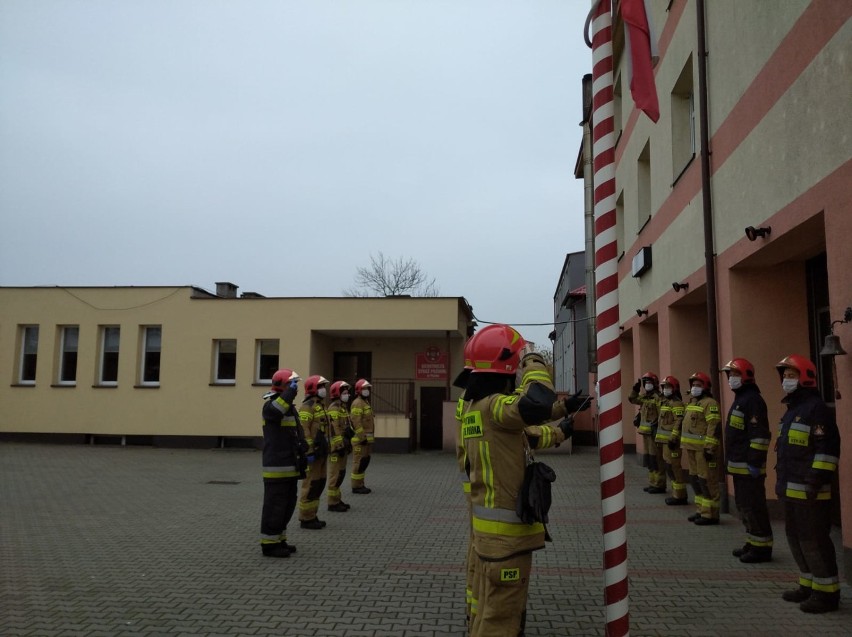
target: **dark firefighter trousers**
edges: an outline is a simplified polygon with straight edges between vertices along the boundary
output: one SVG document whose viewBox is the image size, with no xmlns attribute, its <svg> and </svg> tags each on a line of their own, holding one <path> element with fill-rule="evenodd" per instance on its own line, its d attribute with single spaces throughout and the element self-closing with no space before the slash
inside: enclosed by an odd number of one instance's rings
<svg viewBox="0 0 852 637">
<path fill-rule="evenodd" d="M 839 582 L 835 548 L 830 536 L 831 524 L 831 500 L 813 501 L 803 501 L 786 497 L 785 502 L 785 530 L 790 549 L 800 571 L 799 585 L 812 589 L 813 593 L 835 600 L 839 599 Z"/>
<path fill-rule="evenodd" d="M 752 550 L 756 549 L 760 552 L 771 554 L 773 543 L 773 535 L 767 506 L 765 486 L 765 476 L 755 477 L 739 475 L 734 475 L 733 480 L 735 503 L 744 525 L 747 536 L 746 541 Z"/>
<path fill-rule="evenodd" d="M 286 541 L 286 528 L 296 509 L 298 478 L 264 480 L 264 493 L 261 523 L 261 534 L 264 543 L 274 543 L 277 536 L 278 542 Z"/>
</svg>

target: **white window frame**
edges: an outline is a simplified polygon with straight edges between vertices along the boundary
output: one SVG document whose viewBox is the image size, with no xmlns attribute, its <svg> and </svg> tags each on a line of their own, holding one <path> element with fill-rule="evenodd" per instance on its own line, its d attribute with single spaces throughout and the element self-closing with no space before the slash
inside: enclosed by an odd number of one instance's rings
<svg viewBox="0 0 852 637">
<path fill-rule="evenodd" d="M 18 369 L 18 384 L 32 386 L 36 384 L 38 361 L 39 325 L 22 325 L 20 328 L 20 355 Z M 33 378 L 24 378 L 25 365 L 27 356 L 34 356 L 33 374 Z M 28 345 L 29 341 L 28 336 L 34 333 L 35 347 L 35 352 L 28 352 Z"/>
<path fill-rule="evenodd" d="M 213 381 L 214 385 L 236 385 L 236 367 L 237 343 L 237 339 L 214 339 Z M 234 358 L 234 378 L 220 378 L 220 358 L 222 354 L 221 348 L 224 343 L 232 343 L 234 348 L 233 354 Z"/>
<path fill-rule="evenodd" d="M 256 344 L 255 369 L 255 384 L 267 384 L 271 383 L 272 377 L 280 361 L 280 343 L 279 339 L 257 339 Z M 264 345 L 274 344 L 276 360 L 275 370 L 267 377 L 262 376 L 261 359 L 263 355 Z"/>
<path fill-rule="evenodd" d="M 120 361 L 120 351 L 121 329 L 119 325 L 104 325 L 100 327 L 100 346 L 98 370 L 98 386 L 110 387 L 114 387 L 118 385 L 118 376 Z M 118 334 L 118 347 L 115 353 L 117 358 L 116 365 L 116 380 L 104 380 L 105 365 L 104 365 L 107 352 L 107 337 L 110 330 L 116 330 Z"/>
<path fill-rule="evenodd" d="M 141 349 L 139 375 L 139 385 L 146 387 L 160 387 L 160 372 L 162 352 L 162 325 L 150 325 L 148 326 L 141 326 Z M 159 337 L 156 350 L 151 350 L 152 354 L 155 351 L 158 356 L 157 361 L 157 380 L 146 380 L 146 371 L 148 371 L 148 362 L 149 344 L 151 340 L 152 330 L 159 330 Z"/>
<path fill-rule="evenodd" d="M 63 386 L 76 386 L 79 360 L 79 325 L 66 325 L 60 327 L 60 334 L 59 361 L 57 373 L 57 384 Z M 66 356 L 73 351 L 76 356 L 74 363 L 74 375 L 73 379 L 67 379 L 63 377 L 66 365 Z M 68 335 L 71 330 L 76 331 L 76 340 L 73 350 L 68 349 Z"/>
</svg>

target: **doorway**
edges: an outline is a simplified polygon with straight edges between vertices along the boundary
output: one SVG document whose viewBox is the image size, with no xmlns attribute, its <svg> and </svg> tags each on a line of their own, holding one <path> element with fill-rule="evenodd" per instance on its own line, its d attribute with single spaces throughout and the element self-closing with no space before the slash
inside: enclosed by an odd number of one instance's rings
<svg viewBox="0 0 852 637">
<path fill-rule="evenodd" d="M 419 404 L 420 408 L 420 448 L 426 450 L 440 450 L 443 446 L 443 406 L 446 396 L 446 389 L 442 387 L 421 387 Z"/>
</svg>

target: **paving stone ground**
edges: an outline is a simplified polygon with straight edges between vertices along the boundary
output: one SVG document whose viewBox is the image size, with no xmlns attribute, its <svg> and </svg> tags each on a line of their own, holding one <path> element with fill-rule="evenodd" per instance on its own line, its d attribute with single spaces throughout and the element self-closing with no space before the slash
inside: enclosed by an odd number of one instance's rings
<svg viewBox="0 0 852 637">
<path fill-rule="evenodd" d="M 258 542 L 261 496 L 260 453 L 246 450 L 179 450 L 139 447 L 81 446 L 7 443 L 0 445 L 0 636 L 59 636 L 261 635 L 370 637 L 389 635 L 433 637 L 464 634 L 464 557 L 467 515 L 452 455 L 438 452 L 374 456 L 366 479 L 375 492 L 365 496 L 343 492 L 353 510 L 343 514 L 321 511 L 329 526 L 321 531 L 303 530 L 291 523 L 289 538 L 299 553 L 285 560 L 262 557 Z M 696 527 L 685 520 L 692 507 L 666 507 L 662 497 L 644 494 L 645 471 L 626 458 L 631 635 L 709 637 L 818 634 L 822 637 L 852 634 L 852 589 L 843 583 L 841 611 L 821 616 L 806 615 L 779 596 L 795 585 L 797 569 L 786 545 L 781 521 L 773 522 L 776 538 L 775 561 L 765 565 L 744 565 L 729 554 L 744 541 L 740 522 L 727 514 L 718 527 Z M 573 453 L 541 456 L 557 471 L 550 528 L 555 541 L 535 555 L 526 636 L 605 634 L 597 449 L 576 447 Z"/>
</svg>

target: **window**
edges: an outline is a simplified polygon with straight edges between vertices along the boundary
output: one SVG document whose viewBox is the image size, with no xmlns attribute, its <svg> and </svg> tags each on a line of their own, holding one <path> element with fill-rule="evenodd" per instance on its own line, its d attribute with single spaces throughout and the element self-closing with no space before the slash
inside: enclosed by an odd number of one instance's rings
<svg viewBox="0 0 852 637">
<path fill-rule="evenodd" d="M 101 329 L 101 351 L 99 375 L 99 385 L 112 386 L 117 385 L 118 372 L 120 334 L 120 327 L 114 326 L 103 326 Z"/>
<path fill-rule="evenodd" d="M 142 385 L 151 386 L 158 386 L 160 379 L 161 332 L 161 326 L 142 327 L 142 366 L 140 374 Z"/>
<path fill-rule="evenodd" d="M 219 384 L 235 384 L 236 378 L 236 361 L 237 341 L 231 339 L 214 341 L 214 360 L 215 364 L 214 375 L 214 383 Z"/>
<path fill-rule="evenodd" d="M 61 328 L 60 335 L 60 354 L 58 383 L 61 385 L 76 385 L 79 326 L 66 326 Z"/>
<path fill-rule="evenodd" d="M 639 232 L 651 216 L 651 172 L 650 141 L 648 141 L 641 152 L 637 163 L 638 175 L 637 227 Z"/>
<path fill-rule="evenodd" d="M 279 356 L 279 341 L 277 340 L 258 340 L 256 350 L 257 350 L 256 365 L 256 382 L 260 383 L 265 382 L 271 382 L 272 376 L 278 368 Z"/>
<path fill-rule="evenodd" d="M 691 55 L 674 85 L 671 95 L 672 157 L 673 180 L 676 182 L 696 154 L 696 130 L 692 65 Z"/>
<path fill-rule="evenodd" d="M 21 332 L 21 355 L 19 373 L 19 381 L 21 384 L 34 385 L 36 379 L 37 357 L 39 330 L 39 326 L 23 326 Z"/>
</svg>

